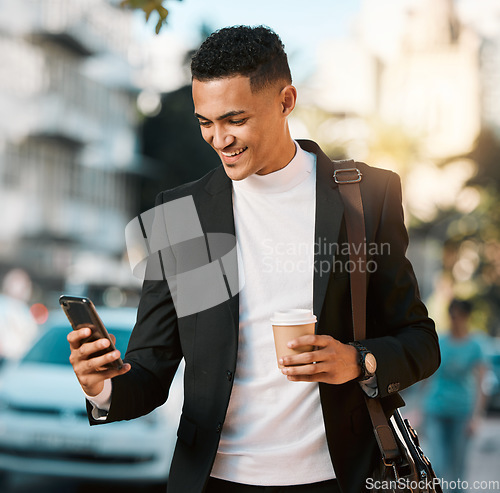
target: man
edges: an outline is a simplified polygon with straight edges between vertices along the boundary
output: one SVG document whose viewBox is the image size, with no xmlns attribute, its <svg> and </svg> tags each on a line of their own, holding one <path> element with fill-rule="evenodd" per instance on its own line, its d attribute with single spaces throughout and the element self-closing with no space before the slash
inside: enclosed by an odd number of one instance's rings
<svg viewBox="0 0 500 493">
<path fill-rule="evenodd" d="M 181 358 L 185 360 L 185 398 L 168 485 L 168 492 L 331 492 L 358 493 L 364 489 L 365 481 L 379 457 L 363 395 L 379 395 L 388 414 L 403 403 L 397 392 L 430 375 L 439 366 L 439 350 L 434 326 L 419 298 L 416 280 L 406 256 L 407 236 L 403 221 L 399 178 L 395 174 L 358 163 L 363 175 L 361 186 L 365 208 L 367 242 L 375 247 L 368 252 L 376 268 L 368 276 L 367 339 L 357 348 L 347 343 L 353 342 L 347 252 L 334 246 L 347 245 L 342 205 L 331 162 L 315 143 L 291 139 L 287 119 L 296 104 L 297 92 L 292 82 L 284 47 L 277 35 L 268 28 L 239 26 L 212 33 L 192 59 L 193 100 L 202 135 L 219 156 L 223 165 L 194 183 L 158 195 L 157 205 L 192 196 L 204 233 L 235 234 L 238 242 L 238 276 L 245 281 L 240 293 L 219 304 L 193 314 L 179 316 L 167 281 L 145 281 L 137 320 L 121 371 L 102 370 L 103 364 L 119 357 L 117 352 L 93 359 L 92 354 L 107 344 L 103 341 L 81 345 L 89 329 L 72 332 L 68 337 L 72 349 L 71 362 L 89 401 L 88 407 L 91 424 L 136 418 L 165 402 L 171 382 Z M 311 308 L 318 317 L 316 335 L 303 336 L 290 342 L 290 347 L 315 346 L 315 350 L 284 358 L 282 374 L 277 368 L 270 321 L 274 311 L 294 308 Z M 377 361 L 376 375 L 365 362 L 366 358 Z M 384 251 L 375 251 L 377 245 L 389 245 Z"/>
</svg>

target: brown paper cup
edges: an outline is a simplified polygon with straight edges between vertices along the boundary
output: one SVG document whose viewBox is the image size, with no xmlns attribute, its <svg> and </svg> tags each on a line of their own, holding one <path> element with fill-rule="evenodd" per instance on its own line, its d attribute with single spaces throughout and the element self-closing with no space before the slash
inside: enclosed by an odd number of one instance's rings
<svg viewBox="0 0 500 493">
<path fill-rule="evenodd" d="M 271 320 L 273 330 L 277 360 L 285 356 L 297 354 L 304 352 L 312 351 L 315 346 L 305 346 L 298 349 L 292 349 L 287 346 L 288 342 L 296 338 L 301 336 L 315 333 L 315 325 L 316 319 L 311 310 L 299 309 L 295 309 L 281 312 L 275 312 Z M 280 369 L 284 367 L 278 363 Z"/>
</svg>

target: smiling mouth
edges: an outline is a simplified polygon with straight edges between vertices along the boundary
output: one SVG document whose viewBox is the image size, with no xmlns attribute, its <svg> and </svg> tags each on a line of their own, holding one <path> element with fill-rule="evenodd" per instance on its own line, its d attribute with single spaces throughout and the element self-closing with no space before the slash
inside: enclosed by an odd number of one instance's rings
<svg viewBox="0 0 500 493">
<path fill-rule="evenodd" d="M 248 147 L 244 147 L 232 152 L 227 152 L 221 151 L 221 154 L 226 157 L 233 157 L 238 155 L 244 152 L 247 148 Z"/>
</svg>

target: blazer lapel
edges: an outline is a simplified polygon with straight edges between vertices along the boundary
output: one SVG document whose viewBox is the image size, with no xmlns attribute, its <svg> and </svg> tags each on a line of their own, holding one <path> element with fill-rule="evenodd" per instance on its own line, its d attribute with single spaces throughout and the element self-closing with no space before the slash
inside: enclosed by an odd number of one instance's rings
<svg viewBox="0 0 500 493">
<path fill-rule="evenodd" d="M 207 236 L 212 261 L 225 255 L 228 251 L 216 251 L 228 244 L 222 237 L 216 238 L 218 234 L 230 235 L 235 239 L 235 230 L 232 197 L 232 183 L 221 165 L 215 171 L 211 178 L 205 186 L 204 191 L 199 197 L 196 204 L 203 230 Z M 237 263 L 236 249 L 233 253 L 224 258 L 223 263 L 227 281 L 231 295 L 227 303 L 223 303 L 230 309 L 235 329 L 237 334 L 239 323 L 239 298 L 238 294 Z M 215 236 L 216 249 L 211 242 L 211 235 Z M 232 250 L 231 244 L 228 249 Z"/>
<path fill-rule="evenodd" d="M 199 213 L 202 224 L 207 232 L 213 232 L 231 234 L 235 235 L 234 217 L 232 203 L 232 185 L 231 181 L 225 172 L 222 166 L 216 168 L 211 178 L 206 184 L 204 188 L 205 193 L 200 195 L 199 200 Z"/>
<path fill-rule="evenodd" d="M 331 161 L 315 142 L 304 140 L 298 140 L 299 145 L 305 150 L 317 155 L 316 181 L 315 241 L 313 292 L 313 310 L 318 319 L 318 327 L 333 262 L 333 258 L 338 245 L 338 237 L 342 220 L 344 208 L 337 185 L 333 179 L 333 165 Z"/>
</svg>

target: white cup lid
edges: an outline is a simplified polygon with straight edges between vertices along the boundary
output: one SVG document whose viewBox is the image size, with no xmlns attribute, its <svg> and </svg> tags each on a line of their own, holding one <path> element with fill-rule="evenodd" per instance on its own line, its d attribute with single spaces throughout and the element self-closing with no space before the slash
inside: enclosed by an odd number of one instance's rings
<svg viewBox="0 0 500 493">
<path fill-rule="evenodd" d="M 316 316 L 313 314 L 312 310 L 304 309 L 291 309 L 289 310 L 279 311 L 275 312 L 270 320 L 272 325 L 280 326 L 299 325 L 303 325 L 311 323 L 315 323 L 317 320 Z"/>
</svg>

